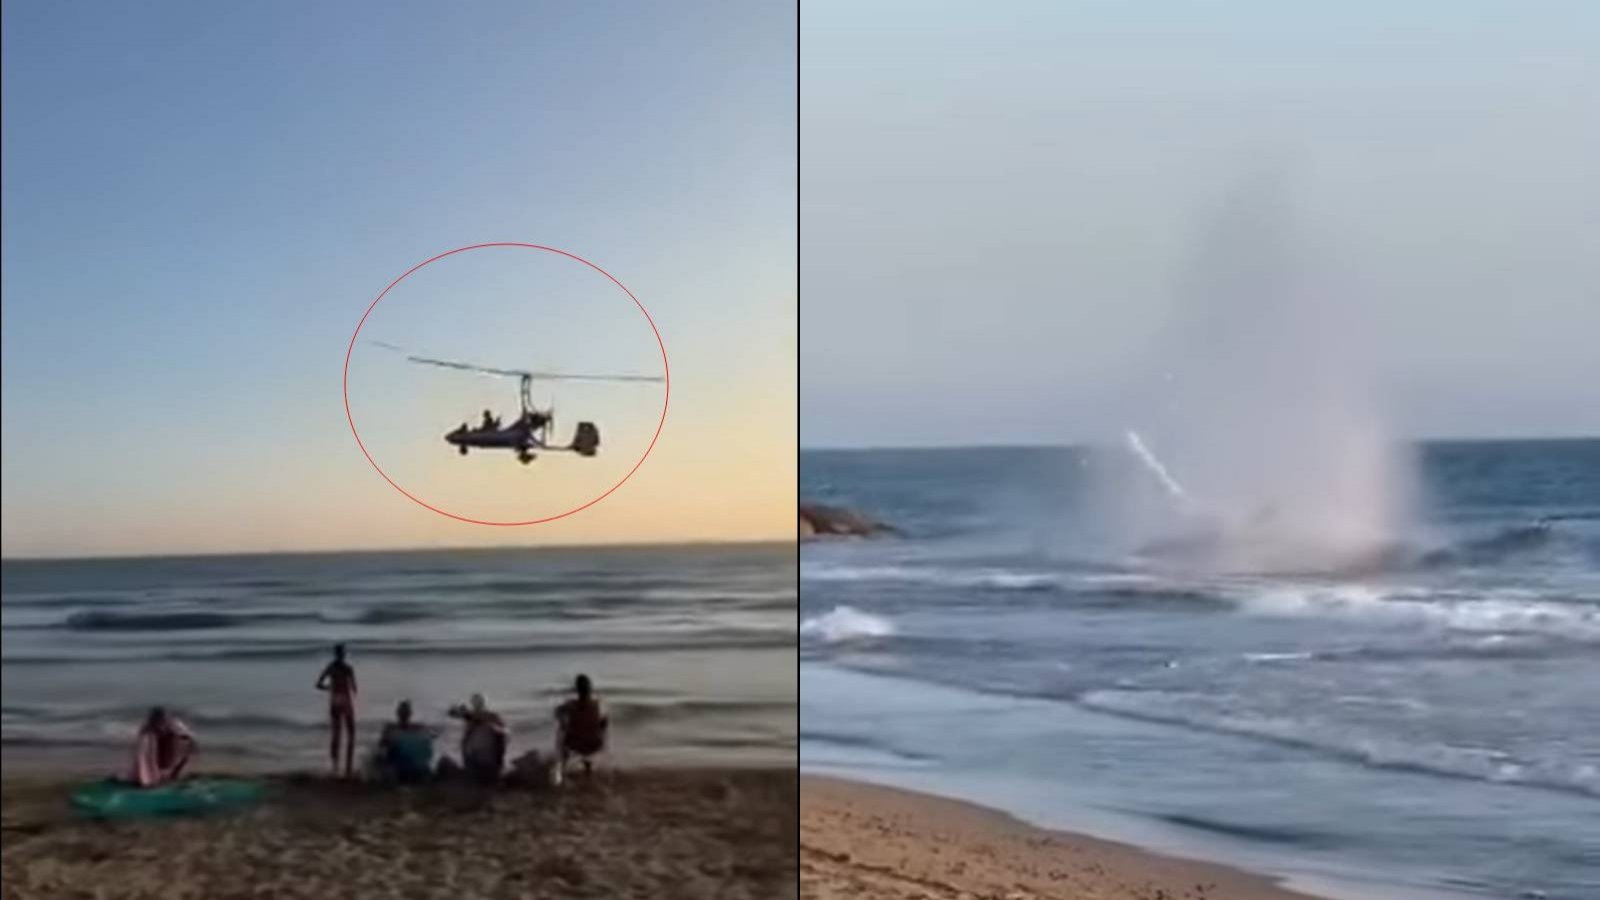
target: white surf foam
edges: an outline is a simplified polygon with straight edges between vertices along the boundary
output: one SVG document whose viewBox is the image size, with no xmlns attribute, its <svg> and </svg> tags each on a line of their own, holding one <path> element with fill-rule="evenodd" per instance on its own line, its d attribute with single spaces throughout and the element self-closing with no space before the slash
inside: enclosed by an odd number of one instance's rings
<svg viewBox="0 0 1600 900">
<path fill-rule="evenodd" d="M 893 624 L 885 618 L 866 613 L 849 606 L 840 605 L 827 613 L 804 620 L 800 627 L 800 634 L 815 637 L 827 643 L 835 643 L 856 640 L 887 637 L 895 632 Z"/>
<path fill-rule="evenodd" d="M 1200 698 L 1180 692 L 1125 690 L 1090 691 L 1078 700 L 1083 707 L 1143 720 L 1181 725 L 1315 750 L 1377 768 L 1410 770 L 1457 778 L 1526 785 L 1600 796 L 1600 774 L 1593 765 L 1569 760 L 1520 759 L 1507 752 L 1489 748 L 1414 741 L 1397 736 L 1365 734 L 1342 721 L 1296 718 L 1217 709 L 1216 697 Z"/>
<path fill-rule="evenodd" d="M 1313 659 L 1314 655 L 1308 652 L 1262 652 L 1258 653 L 1247 653 L 1242 656 L 1246 661 L 1254 663 L 1292 662 L 1306 661 Z"/>
<path fill-rule="evenodd" d="M 1583 641 L 1600 641 L 1600 605 L 1535 599 L 1522 592 L 1442 595 L 1418 590 L 1388 590 L 1366 585 L 1331 585 L 1323 586 L 1286 586 L 1250 589 L 1232 596 L 1245 613 L 1273 617 L 1333 618 L 1426 627 L 1480 634 L 1532 633 Z"/>
<path fill-rule="evenodd" d="M 801 568 L 801 580 L 819 582 L 867 582 L 876 581 L 1007 590 L 1037 590 L 1052 587 L 1059 583 L 1058 576 L 1050 572 L 1018 571 L 995 568 L 971 568 L 891 565 L 879 566 L 852 566 L 808 565 Z"/>
</svg>

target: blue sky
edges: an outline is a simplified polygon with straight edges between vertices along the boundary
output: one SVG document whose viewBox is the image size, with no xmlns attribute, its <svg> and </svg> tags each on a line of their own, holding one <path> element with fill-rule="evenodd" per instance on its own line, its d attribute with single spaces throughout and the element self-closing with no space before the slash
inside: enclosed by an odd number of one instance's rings
<svg viewBox="0 0 1600 900">
<path fill-rule="evenodd" d="M 795 9 L 788 3 L 607 4 L 15 3 L 4 8 L 4 536 L 7 555 L 778 536 L 792 531 L 795 353 Z M 388 281 L 434 253 L 482 241 L 525 241 L 561 247 L 597 262 L 630 287 L 659 323 L 674 365 L 673 412 L 656 453 L 624 491 L 573 522 L 518 534 L 454 524 L 412 505 L 377 478 L 351 441 L 339 392 L 346 343 L 363 309 Z M 495 346 L 511 327 L 538 329 L 540 351 L 591 342 L 609 356 L 569 355 L 559 367 L 645 368 L 660 361 L 592 337 L 622 321 L 574 304 L 568 273 L 526 270 L 526 286 L 471 265 L 454 268 L 438 295 L 469 297 L 480 307 L 389 330 L 391 341 L 499 351 L 495 365 L 540 365 L 517 345 Z M 723 462 L 752 485 L 711 489 L 697 516 L 672 509 L 683 486 L 713 477 L 704 446 L 736 446 Z M 419 410 L 418 437 L 393 453 L 432 454 L 441 425 L 432 409 Z M 404 419 L 403 403 L 368 415 Z M 561 483 L 592 476 L 567 469 Z M 510 490 L 538 493 L 526 479 Z"/>
<path fill-rule="evenodd" d="M 1340 335 L 1315 349 L 1345 371 L 1398 437 L 1600 435 L 1600 178 L 1600 3 L 1466 0 L 1401 3 L 1170 2 L 880 3 L 807 0 L 802 19 L 802 442 L 809 447 L 1113 440 L 1172 399 L 1159 385 L 1203 376 L 1205 323 L 1218 315 L 1196 288 L 1230 194 L 1272 172 L 1280 179 L 1282 218 L 1264 230 L 1294 236 L 1282 249 L 1313 295 L 1296 314 L 1339 317 Z M 1297 377 L 1282 367 L 1251 373 L 1262 381 Z M 1252 346 L 1269 346 L 1285 335 L 1264 331 Z"/>
</svg>

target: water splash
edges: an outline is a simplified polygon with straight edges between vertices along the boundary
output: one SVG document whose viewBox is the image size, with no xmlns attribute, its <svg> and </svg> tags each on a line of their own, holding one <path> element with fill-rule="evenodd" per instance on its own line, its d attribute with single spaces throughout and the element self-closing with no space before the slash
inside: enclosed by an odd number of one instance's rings
<svg viewBox="0 0 1600 900">
<path fill-rule="evenodd" d="M 1198 265 L 1181 287 L 1181 299 L 1151 379 L 1153 387 L 1132 412 L 1167 455 L 1158 461 L 1137 433 L 1125 437 L 1144 469 L 1156 473 L 1162 495 L 1155 498 L 1147 471 L 1121 471 L 1108 494 L 1120 524 L 1130 529 L 1136 543 L 1184 547 L 1188 560 L 1216 568 L 1262 570 L 1326 570 L 1361 566 L 1389 549 L 1410 530 L 1412 501 L 1410 461 L 1391 439 L 1366 351 L 1372 344 L 1367 328 L 1341 294 L 1337 273 L 1315 269 L 1310 236 L 1295 229 L 1287 185 L 1275 177 L 1246 183 L 1227 197 L 1220 214 L 1206 225 Z M 1172 500 L 1182 496 L 1189 502 L 1174 510 Z"/>
</svg>

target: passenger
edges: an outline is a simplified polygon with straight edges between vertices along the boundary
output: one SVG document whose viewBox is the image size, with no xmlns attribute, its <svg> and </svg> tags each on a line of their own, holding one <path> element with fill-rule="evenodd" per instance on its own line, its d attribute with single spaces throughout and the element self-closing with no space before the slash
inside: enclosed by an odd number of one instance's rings
<svg viewBox="0 0 1600 900">
<path fill-rule="evenodd" d="M 384 725 L 373 762 L 379 778 L 406 783 L 414 783 L 426 780 L 432 772 L 435 731 L 412 720 L 412 707 L 409 701 L 403 701 L 396 707 L 396 721 Z"/>
<path fill-rule="evenodd" d="M 465 726 L 461 742 L 461 755 L 463 766 L 469 775 L 480 782 L 491 783 L 498 780 L 504 767 L 508 743 L 508 731 L 501 716 L 487 708 L 483 694 L 474 694 L 467 706 L 458 705 L 450 709 L 449 716 L 464 720 Z"/>
<path fill-rule="evenodd" d="M 582 759 L 586 775 L 593 770 L 592 758 L 605 748 L 608 720 L 601 707 L 600 701 L 593 693 L 591 681 L 587 675 L 579 674 L 575 680 L 576 697 L 567 700 L 556 709 L 558 728 L 557 748 L 561 770 L 565 770 L 570 756 L 577 755 Z"/>
<path fill-rule="evenodd" d="M 334 773 L 338 775 L 341 741 L 343 737 L 344 775 L 348 778 L 352 773 L 353 750 L 355 739 L 355 702 L 357 686 L 354 670 L 346 661 L 345 646 L 341 643 L 334 646 L 334 659 L 325 667 L 314 686 L 319 690 L 329 691 L 329 714 L 331 731 L 330 758 Z"/>
<path fill-rule="evenodd" d="M 137 736 L 129 780 L 143 787 L 151 787 L 166 783 L 178 778 L 197 750 L 197 744 L 188 728 L 162 707 L 158 706 L 151 709 Z"/>
</svg>

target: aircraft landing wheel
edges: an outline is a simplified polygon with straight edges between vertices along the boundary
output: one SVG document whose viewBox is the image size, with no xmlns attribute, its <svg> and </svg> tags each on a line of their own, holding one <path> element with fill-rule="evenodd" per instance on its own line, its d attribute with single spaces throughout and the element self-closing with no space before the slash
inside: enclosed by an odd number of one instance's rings
<svg viewBox="0 0 1600 900">
<path fill-rule="evenodd" d="M 464 445 L 459 447 L 459 451 L 460 455 L 464 456 L 468 454 L 468 447 Z"/>
<path fill-rule="evenodd" d="M 525 465 L 529 464 L 536 458 L 531 454 L 524 452 L 518 455 L 518 458 L 521 463 Z"/>
</svg>

